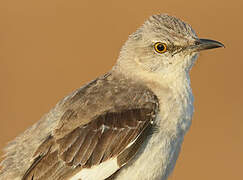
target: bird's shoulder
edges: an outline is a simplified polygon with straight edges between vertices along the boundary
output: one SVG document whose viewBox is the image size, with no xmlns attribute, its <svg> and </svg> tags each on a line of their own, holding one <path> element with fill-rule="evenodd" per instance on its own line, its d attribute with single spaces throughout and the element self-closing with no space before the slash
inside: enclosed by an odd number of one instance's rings
<svg viewBox="0 0 243 180">
<path fill-rule="evenodd" d="M 111 73 L 108 73 L 102 76 L 101 76 L 82 87 L 63 99 L 58 105 L 58 113 L 62 115 L 56 128 L 55 134 L 57 137 L 61 137 L 77 127 L 81 126 L 88 123 L 97 117 L 105 113 L 111 112 L 121 112 L 130 109 L 151 108 L 158 105 L 158 100 L 155 94 L 148 88 L 143 84 L 136 81 L 131 80 L 121 76 L 115 75 Z"/>
</svg>

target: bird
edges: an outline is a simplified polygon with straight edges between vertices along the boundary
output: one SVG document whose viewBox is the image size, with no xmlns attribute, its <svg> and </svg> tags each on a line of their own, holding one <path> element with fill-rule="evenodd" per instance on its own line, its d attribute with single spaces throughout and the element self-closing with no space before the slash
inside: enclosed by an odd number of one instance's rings
<svg viewBox="0 0 243 180">
<path fill-rule="evenodd" d="M 62 99 L 46 114 L 35 124 L 18 136 L 5 147 L 3 159 L 1 163 L 0 180 L 128 180 L 167 180 L 174 168 L 185 135 L 191 125 L 194 109 L 193 105 L 194 101 L 190 83 L 189 72 L 196 61 L 200 52 L 209 49 L 224 47 L 222 43 L 214 40 L 198 38 L 195 32 L 189 24 L 173 16 L 165 14 L 157 14 L 149 17 L 135 32 L 130 35 L 122 47 L 115 65 L 106 73 L 83 86 Z"/>
</svg>

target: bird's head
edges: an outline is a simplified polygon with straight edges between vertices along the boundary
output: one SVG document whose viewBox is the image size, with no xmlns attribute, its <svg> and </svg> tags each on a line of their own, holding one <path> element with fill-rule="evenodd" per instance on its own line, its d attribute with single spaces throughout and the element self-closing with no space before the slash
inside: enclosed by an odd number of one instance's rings
<svg viewBox="0 0 243 180">
<path fill-rule="evenodd" d="M 123 70 L 129 71 L 129 68 L 134 71 L 139 69 L 147 73 L 155 73 L 164 76 L 176 74 L 181 74 L 177 72 L 188 72 L 191 68 L 198 55 L 199 51 L 215 48 L 221 47 L 225 46 L 219 42 L 211 40 L 205 39 L 199 39 L 194 31 L 190 25 L 174 17 L 167 15 L 161 14 L 163 15 L 154 15 L 149 18 L 136 32 L 130 35 L 127 41 L 123 47 L 121 51 L 119 61 L 118 59 L 118 64 L 125 67 Z"/>
</svg>

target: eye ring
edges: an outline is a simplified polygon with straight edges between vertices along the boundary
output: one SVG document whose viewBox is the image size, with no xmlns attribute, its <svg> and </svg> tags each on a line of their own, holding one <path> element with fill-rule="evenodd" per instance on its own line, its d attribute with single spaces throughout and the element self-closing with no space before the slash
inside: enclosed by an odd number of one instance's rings
<svg viewBox="0 0 243 180">
<path fill-rule="evenodd" d="M 160 42 L 156 42 L 154 45 L 154 48 L 156 52 L 161 54 L 167 51 L 167 45 L 164 43 Z"/>
</svg>

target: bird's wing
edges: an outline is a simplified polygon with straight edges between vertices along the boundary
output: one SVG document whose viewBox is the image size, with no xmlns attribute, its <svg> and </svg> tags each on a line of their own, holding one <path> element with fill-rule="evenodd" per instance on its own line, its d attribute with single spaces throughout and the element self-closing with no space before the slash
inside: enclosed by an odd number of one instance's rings
<svg viewBox="0 0 243 180">
<path fill-rule="evenodd" d="M 155 117 L 156 109 L 156 105 L 152 103 L 148 104 L 145 104 L 143 108 L 135 109 L 124 109 L 119 112 L 107 112 L 99 116 L 87 124 L 78 127 L 60 139 L 56 140 L 54 136 L 49 136 L 37 150 L 36 154 L 39 154 L 31 166 L 26 172 L 22 180 L 64 179 L 84 170 L 88 170 L 95 166 L 97 167 L 103 163 L 107 162 L 110 160 L 114 160 L 114 167 L 111 168 L 111 172 L 104 174 L 102 178 L 106 178 L 110 176 L 118 170 L 130 160 L 134 156 L 141 146 L 147 136 L 151 131 L 152 123 Z"/>
<path fill-rule="evenodd" d="M 21 180 L 67 179 L 71 176 L 81 174 L 83 180 L 90 176 L 96 177 L 95 172 L 89 170 L 101 167 L 105 169 L 99 169 L 100 179 L 104 179 L 110 176 L 127 163 L 138 151 L 148 136 L 148 133 L 151 133 L 152 125 L 151 125 L 155 118 L 158 110 L 158 101 L 155 95 L 151 91 L 140 85 L 134 84 L 130 81 L 118 79 L 114 79 L 111 75 L 99 79 L 90 83 L 86 86 L 63 100 L 56 109 L 61 109 L 53 114 L 62 114 L 58 123 L 51 133 L 38 147 L 33 157 L 33 161 Z M 108 164 L 108 167 L 104 166 Z"/>
</svg>

